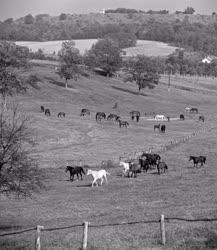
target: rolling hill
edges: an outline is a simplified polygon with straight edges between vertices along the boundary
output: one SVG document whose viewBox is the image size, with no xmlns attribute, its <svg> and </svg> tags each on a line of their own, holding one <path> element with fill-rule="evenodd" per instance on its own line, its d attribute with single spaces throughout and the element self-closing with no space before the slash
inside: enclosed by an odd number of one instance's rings
<svg viewBox="0 0 217 250">
<path fill-rule="evenodd" d="M 54 66 L 32 66 L 25 74 L 36 74 L 40 79 L 37 89 L 31 87 L 26 94 L 15 98 L 19 105 L 19 109 L 31 117 L 31 127 L 35 129 L 38 144 L 34 153 L 39 156 L 40 167 L 46 175 L 47 190 L 43 190 L 32 199 L 21 202 L 15 199 L 8 200 L 0 195 L 1 211 L 0 233 L 6 232 L 13 227 L 19 229 L 43 224 L 47 228 L 71 225 L 85 221 L 89 221 L 93 225 L 152 219 L 159 219 L 161 214 L 171 217 L 200 218 L 212 218 L 217 217 L 216 208 L 217 196 L 215 191 L 217 187 L 216 152 L 216 132 L 217 122 L 216 117 L 217 109 L 215 93 L 210 94 L 210 87 L 216 85 L 215 79 L 199 79 L 198 84 L 191 78 L 172 78 L 170 92 L 167 88 L 167 78 L 162 78 L 159 85 L 153 90 L 143 90 L 139 96 L 135 85 L 131 83 L 124 83 L 119 79 L 106 78 L 94 75 L 89 78 L 82 77 L 75 81 L 70 81 L 69 88 L 65 90 L 64 85 L 55 73 Z M 175 222 L 166 224 L 166 234 L 167 242 L 165 247 L 160 246 L 159 224 L 145 224 L 108 227 L 90 228 L 88 238 L 88 249 L 143 249 L 147 248 L 172 249 L 212 249 L 216 247 L 217 232 L 215 223 L 201 223 Z M 137 178 L 123 178 L 118 164 L 120 156 L 128 157 L 143 150 L 159 150 L 161 146 L 190 135 L 196 131 L 201 131 L 189 140 L 161 153 L 161 158 L 168 163 L 169 168 L 167 173 L 158 176 L 155 170 L 139 174 Z M 100 162 L 110 160 L 112 164 L 103 166 L 110 173 L 108 185 L 91 189 L 91 177 L 85 176 L 83 181 L 68 182 L 69 177 L 65 170 L 66 164 L 86 164 L 93 169 L 103 168 Z M 72 228 L 56 231 L 42 232 L 41 240 L 43 249 L 79 249 L 82 236 L 81 228 Z M 33 231 L 19 235 L 0 237 L 0 249 L 30 249 L 34 247 L 35 236 Z M 178 121 L 165 122 L 167 128 L 165 135 L 152 130 L 155 122 L 147 119 L 153 112 L 172 117 L 178 117 L 182 113 L 186 116 L 185 121 Z M 105 121 L 98 123 L 94 120 L 96 111 L 117 113 L 125 120 L 129 121 L 130 125 L 128 129 L 120 129 L 116 123 Z M 207 165 L 203 168 L 193 168 L 192 163 L 188 161 L 190 155 L 207 155 Z M 198 107 L 200 114 L 205 115 L 205 123 L 198 122 L 198 115 L 183 113 L 186 106 Z M 139 124 L 130 120 L 129 114 L 130 110 L 140 110 L 142 117 Z M 90 117 L 79 117 L 81 108 L 89 108 L 91 112 Z M 41 105 L 51 109 L 51 116 L 47 117 L 39 111 Z M 189 85 L 190 90 L 174 88 L 173 85 L 182 86 Z M 66 112 L 66 118 L 58 118 L 57 114 L 61 111 Z M 112 109 L 115 102 L 119 103 L 117 110 Z"/>
</svg>

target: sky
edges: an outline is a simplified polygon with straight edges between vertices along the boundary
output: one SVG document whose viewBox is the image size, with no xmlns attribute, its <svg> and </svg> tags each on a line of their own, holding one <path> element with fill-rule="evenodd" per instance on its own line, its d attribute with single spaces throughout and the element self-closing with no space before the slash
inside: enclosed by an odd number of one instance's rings
<svg viewBox="0 0 217 250">
<path fill-rule="evenodd" d="M 75 14 L 75 13 L 80 14 L 94 12 L 98 12 L 104 8 L 107 9 L 115 9 L 120 7 L 127 8 L 139 9 L 147 11 L 151 9 L 156 10 L 166 9 L 172 12 L 179 10 L 183 11 L 187 6 L 193 7 L 196 11 L 196 13 L 203 14 L 210 14 L 213 12 L 217 12 L 217 0 L 0 0 L 0 19 L 1 21 L 11 17 L 15 19 L 22 17 L 28 14 L 32 14 L 33 16 L 39 14 L 43 14 L 58 15 L 62 13 Z"/>
</svg>

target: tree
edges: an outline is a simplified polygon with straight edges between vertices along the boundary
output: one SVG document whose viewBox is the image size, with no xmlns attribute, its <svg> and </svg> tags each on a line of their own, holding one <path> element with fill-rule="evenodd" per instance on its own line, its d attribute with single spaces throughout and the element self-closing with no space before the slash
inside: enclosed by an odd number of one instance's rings
<svg viewBox="0 0 217 250">
<path fill-rule="evenodd" d="M 25 66 L 27 62 L 28 50 L 28 49 L 21 47 L 17 46 L 13 43 L 6 42 L 2 42 L 1 44 L 0 42 L 0 93 L 2 97 L 2 104 L 4 108 L 6 108 L 7 98 L 9 96 L 26 90 L 26 88 L 22 83 L 15 72 L 14 73 L 14 68 L 17 67 L 21 67 Z"/>
<path fill-rule="evenodd" d="M 190 7 L 187 7 L 184 11 L 183 13 L 186 14 L 194 14 L 195 11 L 194 8 Z"/>
<path fill-rule="evenodd" d="M 80 70 L 78 65 L 81 63 L 81 57 L 79 53 L 79 50 L 74 47 L 75 45 L 76 44 L 72 41 L 67 41 L 62 43 L 62 47 L 58 54 L 60 61 L 61 65 L 60 67 L 57 71 L 57 73 L 60 77 L 65 79 L 65 86 L 67 89 L 68 85 L 68 81 L 69 79 L 73 79 L 77 80 L 78 75 L 80 74 Z"/>
<path fill-rule="evenodd" d="M 29 14 L 25 16 L 24 19 L 24 23 L 27 24 L 33 24 L 34 22 L 34 17 L 30 14 Z"/>
<path fill-rule="evenodd" d="M 144 56 L 137 56 L 136 58 L 132 59 L 125 64 L 125 69 L 128 74 L 128 76 L 127 80 L 136 82 L 139 91 L 144 88 L 148 87 L 149 88 L 154 88 L 157 83 L 158 85 L 159 77 L 158 71 L 159 71 L 157 60 L 155 59 Z"/>
<path fill-rule="evenodd" d="M 18 110 L 16 108 L 11 111 L 5 111 L 4 109 L 0 109 L 0 193 L 6 195 L 15 194 L 19 196 L 31 196 L 32 193 L 39 190 L 39 188 L 43 187 L 43 177 L 38 167 L 38 163 L 36 159 L 30 156 L 34 147 L 34 142 L 32 138 L 32 132 L 27 126 L 28 122 L 27 118 L 22 117 L 18 114 Z"/>
<path fill-rule="evenodd" d="M 110 76 L 116 71 L 120 68 L 122 61 L 120 54 L 120 50 L 117 44 L 112 40 L 108 38 L 100 40 L 95 44 L 92 47 L 86 54 L 84 58 L 85 62 L 86 65 L 92 68 L 97 67 L 101 68 L 106 74 L 108 76 Z"/>
</svg>

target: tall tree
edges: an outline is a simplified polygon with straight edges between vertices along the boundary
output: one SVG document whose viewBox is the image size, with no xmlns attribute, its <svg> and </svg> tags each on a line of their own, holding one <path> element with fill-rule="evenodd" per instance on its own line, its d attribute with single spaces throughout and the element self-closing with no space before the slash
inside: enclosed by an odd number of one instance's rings
<svg viewBox="0 0 217 250">
<path fill-rule="evenodd" d="M 39 188 L 43 187 L 43 177 L 38 167 L 38 162 L 36 158 L 31 157 L 32 152 L 34 148 L 34 140 L 32 140 L 32 131 L 28 127 L 28 119 L 23 117 L 19 114 L 17 109 L 15 108 L 10 112 L 0 108 L 0 193 L 7 195 L 14 194 L 20 196 L 30 196 L 34 192 L 39 190 Z"/>
<path fill-rule="evenodd" d="M 139 91 L 144 88 L 148 87 L 149 88 L 154 88 L 157 83 L 158 85 L 159 77 L 159 73 L 157 73 L 161 70 L 158 68 L 158 63 L 156 59 L 151 58 L 144 56 L 137 56 L 136 58 L 132 59 L 125 64 L 125 69 L 129 76 L 126 80 L 135 81 L 136 83 Z"/>
<path fill-rule="evenodd" d="M 104 39 L 100 40 L 95 44 L 92 47 L 86 54 L 84 58 L 85 62 L 85 64 L 92 68 L 96 67 L 100 67 L 106 74 L 108 76 L 110 76 L 120 68 L 122 61 L 120 54 L 120 50 L 117 44 L 112 39 L 106 38 L 108 39 Z"/>
<path fill-rule="evenodd" d="M 4 108 L 6 108 L 7 98 L 10 95 L 26 90 L 26 88 L 19 78 L 18 77 L 15 71 L 15 68 L 22 67 L 26 65 L 27 64 L 28 50 L 27 48 L 17 46 L 13 43 L 5 42 L 1 42 L 0 45 L 0 93 L 2 97 L 2 104 Z"/>
<path fill-rule="evenodd" d="M 60 77 L 65 79 L 65 86 L 67 89 L 68 85 L 68 80 L 71 79 L 75 79 L 75 81 L 80 73 L 79 65 L 81 62 L 81 57 L 79 53 L 79 50 L 74 47 L 75 45 L 74 41 L 67 41 L 62 43 L 62 47 L 58 54 L 61 65 L 57 71 L 57 73 Z"/>
</svg>

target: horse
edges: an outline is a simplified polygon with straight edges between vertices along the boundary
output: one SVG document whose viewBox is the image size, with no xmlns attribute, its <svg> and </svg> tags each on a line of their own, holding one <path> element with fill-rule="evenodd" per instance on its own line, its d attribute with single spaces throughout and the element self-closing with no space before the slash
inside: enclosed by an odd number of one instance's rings
<svg viewBox="0 0 217 250">
<path fill-rule="evenodd" d="M 166 127 L 166 125 L 161 125 L 160 131 L 163 133 L 165 133 Z"/>
<path fill-rule="evenodd" d="M 96 121 L 101 121 L 102 119 L 106 119 L 106 114 L 103 112 L 97 112 L 96 115 Z"/>
<path fill-rule="evenodd" d="M 85 108 L 81 110 L 80 116 L 90 115 L 90 110 L 89 109 L 85 109 Z"/>
<path fill-rule="evenodd" d="M 101 186 L 103 182 L 103 178 L 105 179 L 107 184 L 108 184 L 107 178 L 106 176 L 107 174 L 110 175 L 107 171 L 103 169 L 96 171 L 94 171 L 90 169 L 88 169 L 87 174 L 88 175 L 92 175 L 93 179 L 92 186 L 93 187 L 95 182 L 96 186 L 98 186 L 97 180 L 101 179 Z"/>
<path fill-rule="evenodd" d="M 160 155 L 156 154 L 143 153 L 141 157 L 141 159 L 144 157 L 146 157 L 146 159 L 149 165 L 149 169 L 152 165 L 153 168 L 155 168 L 161 159 Z"/>
<path fill-rule="evenodd" d="M 150 166 L 150 163 L 148 159 L 146 158 L 147 159 L 140 158 L 139 161 L 141 170 L 145 171 L 146 172 L 147 172 Z"/>
<path fill-rule="evenodd" d="M 194 166 L 195 167 L 199 166 L 198 165 L 199 162 L 201 164 L 201 168 L 202 167 L 206 160 L 206 157 L 202 156 L 197 157 L 195 156 L 190 156 L 189 159 L 189 161 L 193 160 Z"/>
<path fill-rule="evenodd" d="M 205 122 L 203 121 L 205 121 L 205 117 L 202 115 L 199 116 L 199 121 Z"/>
<path fill-rule="evenodd" d="M 131 172 L 131 177 L 137 178 L 135 177 L 137 177 L 137 173 L 140 173 L 141 171 L 141 166 L 138 164 L 130 163 L 129 173 L 129 177 Z"/>
<path fill-rule="evenodd" d="M 160 176 L 161 173 L 165 173 L 168 168 L 167 164 L 163 161 L 159 162 L 157 165 L 158 173 Z"/>
<path fill-rule="evenodd" d="M 122 176 L 126 176 L 128 174 L 129 176 L 130 163 L 128 162 L 120 161 L 119 166 L 122 166 L 123 167 Z"/>
<path fill-rule="evenodd" d="M 135 116 L 136 118 L 137 123 L 139 120 L 140 115 L 141 115 L 139 111 L 132 111 L 130 112 L 131 118 L 133 121 Z"/>
<path fill-rule="evenodd" d="M 63 112 L 59 112 L 58 115 L 58 117 L 65 117 L 65 113 Z"/>
<path fill-rule="evenodd" d="M 115 120 L 116 122 L 116 120 L 118 116 L 119 115 L 113 114 L 109 114 L 107 118 L 108 122 L 110 120 Z"/>
<path fill-rule="evenodd" d="M 45 115 L 48 116 L 46 115 L 51 116 L 50 109 L 45 109 Z"/>
<path fill-rule="evenodd" d="M 41 108 L 41 112 L 44 112 L 45 110 L 44 106 L 39 107 Z"/>
<path fill-rule="evenodd" d="M 129 125 L 130 124 L 126 121 L 123 121 L 119 120 L 119 127 L 121 128 L 122 127 L 126 127 L 126 129 Z"/>
<path fill-rule="evenodd" d="M 154 125 L 154 132 L 156 128 L 157 129 L 160 131 L 160 124 L 156 125 Z"/>
<path fill-rule="evenodd" d="M 183 114 L 180 114 L 180 120 L 185 120 L 185 118 Z"/>
<path fill-rule="evenodd" d="M 66 168 L 65 172 L 69 171 L 70 173 L 70 180 L 73 181 L 74 179 L 74 175 L 76 174 L 77 176 L 78 181 L 79 179 L 79 174 L 81 178 L 82 181 L 82 173 L 85 175 L 84 169 L 82 167 L 78 166 L 74 167 L 70 166 L 66 166 Z"/>
<path fill-rule="evenodd" d="M 198 113 L 198 108 L 190 108 L 190 113 L 195 113 L 193 112 Z"/>
<path fill-rule="evenodd" d="M 116 102 L 112 108 L 115 109 L 119 108 L 118 107 L 118 103 Z"/>
</svg>

